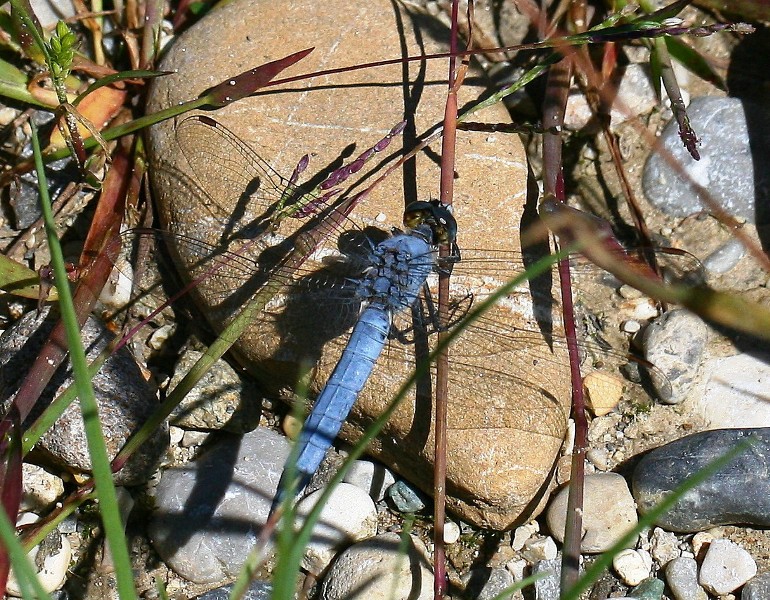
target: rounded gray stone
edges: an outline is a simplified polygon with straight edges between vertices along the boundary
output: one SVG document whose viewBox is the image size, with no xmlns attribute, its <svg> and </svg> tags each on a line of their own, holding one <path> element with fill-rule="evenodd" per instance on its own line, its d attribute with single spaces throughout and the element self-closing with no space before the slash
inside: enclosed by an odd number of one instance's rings
<svg viewBox="0 0 770 600">
<path fill-rule="evenodd" d="M 634 470 L 632 484 L 634 497 L 641 513 L 648 512 L 689 477 L 751 437 L 752 444 L 732 461 L 706 480 L 688 491 L 672 508 L 658 519 L 656 524 L 667 530 L 681 532 L 698 532 L 718 525 L 745 524 L 763 527 L 770 527 L 770 428 L 728 429 L 707 431 L 690 435 L 655 449 L 643 457 Z"/>
<path fill-rule="evenodd" d="M 707 600 L 707 594 L 698 583 L 698 565 L 694 558 L 684 557 L 679 557 L 672 560 L 666 565 L 665 570 L 667 584 L 673 595 L 675 600 Z"/>
<path fill-rule="evenodd" d="M 666 313 L 651 323 L 645 331 L 643 341 L 645 358 L 656 368 L 650 371 L 652 381 L 661 400 L 669 404 L 676 404 L 684 400 L 699 376 L 702 368 L 708 334 L 708 329 L 700 318 L 684 309 L 676 309 Z"/>
<path fill-rule="evenodd" d="M 691 124 L 701 142 L 698 148 L 701 156 L 699 161 L 694 160 L 684 147 L 678 133 L 678 123 L 673 119 L 665 128 L 660 138 L 662 151 L 651 154 L 644 169 L 643 180 L 644 192 L 649 201 L 667 214 L 682 217 L 710 209 L 700 201 L 698 190 L 691 184 L 690 180 L 705 188 L 720 207 L 734 217 L 741 217 L 758 224 L 767 223 L 770 219 L 770 172 L 767 168 L 767 150 L 770 146 L 770 119 L 764 106 L 734 98 L 701 97 L 693 99 L 687 110 Z M 689 179 L 683 178 L 678 171 L 682 171 Z M 751 122 L 751 132 L 746 122 Z"/>
<path fill-rule="evenodd" d="M 215 583 L 237 576 L 248 554 L 255 545 L 261 528 L 266 521 L 289 450 L 289 443 L 283 436 L 269 429 L 259 428 L 240 437 L 228 436 L 193 463 L 165 470 L 156 489 L 156 510 L 148 530 L 150 539 L 158 553 L 169 566 L 183 577 L 197 583 Z"/>
<path fill-rule="evenodd" d="M 770 572 L 766 572 L 757 575 L 746 583 L 741 592 L 741 600 L 767 600 L 770 596 Z"/>
<path fill-rule="evenodd" d="M 100 422 L 109 460 L 113 459 L 133 433 L 137 431 L 159 406 L 155 390 L 149 383 L 126 346 L 111 355 L 91 381 L 98 409 Z M 53 315 L 49 317 L 50 307 L 46 307 L 40 314 L 30 312 L 0 335 L 0 382 L 2 386 L 4 407 L 17 391 L 43 344 L 56 324 L 58 317 Z M 90 472 L 91 462 L 79 401 L 75 399 L 38 442 L 37 449 L 43 451 L 50 460 L 68 470 L 76 472 Z M 117 485 L 137 485 L 146 481 L 156 469 L 169 444 L 168 425 L 164 423 L 129 459 L 123 468 L 113 476 Z M 88 362 L 93 362 L 115 337 L 100 320 L 90 317 L 83 326 L 81 334 Z M 30 422 L 73 382 L 69 361 L 59 367 L 43 392 L 29 418 Z"/>
</svg>

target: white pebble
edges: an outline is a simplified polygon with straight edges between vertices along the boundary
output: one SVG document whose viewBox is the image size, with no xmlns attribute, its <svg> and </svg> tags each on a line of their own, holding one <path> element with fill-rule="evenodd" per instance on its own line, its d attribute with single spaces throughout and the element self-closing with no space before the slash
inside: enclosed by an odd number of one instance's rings
<svg viewBox="0 0 770 600">
<path fill-rule="evenodd" d="M 149 347 L 155 350 L 161 350 L 164 345 L 173 334 L 177 326 L 169 324 L 162 326 L 153 332 L 148 342 Z"/>
<path fill-rule="evenodd" d="M 627 320 L 622 323 L 621 327 L 623 332 L 631 334 L 637 333 L 642 328 L 639 322 L 635 320 Z"/>
<path fill-rule="evenodd" d="M 357 486 L 367 492 L 375 502 L 381 501 L 384 497 L 386 489 L 395 483 L 395 478 L 392 472 L 383 465 L 372 461 L 364 460 L 358 460 L 353 463 L 351 468 L 345 476 L 343 481 Z"/>
<path fill-rule="evenodd" d="M 324 571 L 334 557 L 338 548 L 353 541 L 363 540 L 376 534 L 377 528 L 377 512 L 374 503 L 367 493 L 352 484 L 341 483 L 337 485 L 322 511 L 318 522 L 314 528 L 313 534 L 303 557 L 302 567 L 313 574 L 318 574 Z M 298 525 L 302 522 L 320 498 L 324 490 L 317 490 L 301 500 L 297 505 Z"/>
<path fill-rule="evenodd" d="M 443 534 L 444 542 L 449 545 L 456 543 L 459 540 L 461 533 L 460 527 L 455 523 L 451 521 L 447 521 L 444 525 L 444 530 Z"/>
<path fill-rule="evenodd" d="M 583 521 L 584 532 L 581 543 L 581 551 L 585 553 L 598 553 L 606 551 L 624 534 L 636 524 L 638 520 L 635 503 L 625 480 L 622 476 L 615 473 L 599 473 L 586 476 L 585 481 Z M 566 516 L 568 489 L 560 490 L 551 502 L 547 510 L 546 518 L 550 532 L 559 542 L 563 541 Z"/>
<path fill-rule="evenodd" d="M 42 510 L 48 507 L 59 497 L 63 494 L 64 490 L 63 481 L 58 477 L 49 473 L 40 467 L 32 464 L 23 463 L 22 468 L 22 473 L 23 489 L 21 501 L 20 510 L 24 512 L 38 510 Z"/>
<path fill-rule="evenodd" d="M 71 558 L 71 548 L 68 538 L 55 531 L 50 534 L 55 542 L 45 544 L 45 557 L 38 556 L 41 546 L 35 546 L 27 555 L 32 564 L 37 570 L 38 578 L 43 588 L 48 594 L 63 586 Z M 12 596 L 21 597 L 21 591 L 12 568 L 7 581 L 7 593 Z M 33 523 L 40 518 L 32 513 L 25 513 L 20 516 L 17 525 Z"/>
<path fill-rule="evenodd" d="M 721 596 L 729 593 L 739 588 L 757 574 L 757 566 L 754 560 L 748 552 L 730 540 L 724 539 L 717 539 L 711 543 L 701 566 L 699 577 L 699 583 L 710 593 Z"/>
<path fill-rule="evenodd" d="M 648 552 L 641 550 L 626 549 L 618 553 L 613 559 L 613 567 L 620 577 L 623 582 L 630 586 L 636 586 L 644 580 L 649 577 L 652 566 L 652 559 Z"/>
<path fill-rule="evenodd" d="M 515 529 L 511 546 L 514 551 L 519 551 L 523 548 L 526 541 L 533 535 L 539 531 L 540 527 L 538 521 L 530 521 L 530 522 L 520 526 Z"/>
<path fill-rule="evenodd" d="M 538 537 L 527 540 L 521 552 L 522 556 L 533 564 L 542 560 L 551 560 L 556 558 L 557 554 L 557 548 L 553 539 L 549 536 L 538 536 Z"/>
</svg>

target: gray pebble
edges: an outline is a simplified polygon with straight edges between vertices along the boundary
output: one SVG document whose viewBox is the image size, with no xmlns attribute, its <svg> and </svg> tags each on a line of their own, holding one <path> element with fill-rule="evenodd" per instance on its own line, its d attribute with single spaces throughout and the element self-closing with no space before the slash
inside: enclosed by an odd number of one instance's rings
<svg viewBox="0 0 770 600">
<path fill-rule="evenodd" d="M 259 424 L 261 405 L 256 396 L 255 386 L 242 381 L 233 368 L 222 359 L 216 361 L 174 410 L 171 416 L 171 422 L 179 427 L 202 430 L 222 430 L 237 434 L 252 430 Z M 169 387 L 173 389 L 203 354 L 189 349 L 178 362 Z"/>
<path fill-rule="evenodd" d="M 167 564 L 183 577 L 197 583 L 217 583 L 226 578 L 237 575 L 267 518 L 289 450 L 289 443 L 283 436 L 269 429 L 259 428 L 240 437 L 228 436 L 195 462 L 165 470 L 156 489 L 156 511 L 149 527 L 149 536 L 155 548 Z"/>
<path fill-rule="evenodd" d="M 555 559 L 539 561 L 532 568 L 532 576 L 543 573 L 547 574 L 542 578 L 534 582 L 535 600 L 559 600 L 560 594 L 561 558 L 560 556 Z"/>
<path fill-rule="evenodd" d="M 125 347 L 110 356 L 92 380 L 102 430 L 109 459 L 114 458 L 128 439 L 151 415 L 159 406 L 154 388 L 148 382 L 128 349 Z M 56 317 L 48 318 L 50 307 L 45 307 L 41 314 L 29 313 L 4 332 L 0 338 L 0 387 L 3 391 L 4 406 L 17 391 L 30 367 L 56 323 Z M 76 399 L 65 411 L 37 444 L 51 459 L 65 468 L 77 472 L 90 472 L 91 462 L 79 403 Z M 117 485 L 136 485 L 145 482 L 155 470 L 168 446 L 168 426 L 164 425 L 141 446 L 113 477 Z M 114 337 L 99 320 L 89 317 L 82 329 L 82 337 L 88 362 L 93 362 Z M 43 392 L 29 419 L 35 419 L 49 403 L 72 383 L 69 361 L 60 366 Z"/>
<path fill-rule="evenodd" d="M 655 153 L 649 158 L 644 170 L 643 187 L 649 201 L 668 214 L 681 217 L 709 210 L 700 200 L 698 193 L 687 180 L 683 179 L 664 157 L 672 158 L 690 178 L 707 189 L 715 201 L 728 213 L 760 224 L 768 222 L 770 215 L 766 206 L 770 205 L 770 182 L 767 170 L 759 167 L 768 161 L 761 153 L 770 146 L 770 129 L 765 107 L 735 98 L 700 97 L 693 100 L 687 111 L 693 128 L 700 139 L 700 161 L 692 160 L 678 136 L 678 125 L 673 118 L 660 136 L 665 153 Z M 746 116 L 747 112 L 752 118 L 752 131 L 749 137 Z"/>
<path fill-rule="evenodd" d="M 402 513 L 412 513 L 417 512 L 425 508 L 425 503 L 420 496 L 417 491 L 401 479 L 387 489 L 387 496 L 396 510 Z"/>
<path fill-rule="evenodd" d="M 676 404 L 684 400 L 700 374 L 708 335 L 707 327 L 700 318 L 684 309 L 676 309 L 666 313 L 651 323 L 644 333 L 643 342 L 645 357 L 656 368 L 650 371 L 652 381 L 661 400 L 669 404 Z"/>
<path fill-rule="evenodd" d="M 754 438 L 753 445 L 707 480 L 687 492 L 668 512 L 658 519 L 657 524 L 667 530 L 683 532 L 698 532 L 717 525 L 746 524 L 764 527 L 770 527 L 770 428 L 728 429 L 707 431 L 690 435 L 653 450 L 639 462 L 633 474 L 633 493 L 640 511 L 646 513 L 682 483 L 685 479 L 750 437 Z"/>
<path fill-rule="evenodd" d="M 667 584 L 673 595 L 675 600 L 707 600 L 707 594 L 698 583 L 698 569 L 697 564 L 694 558 L 684 557 L 680 557 L 674 559 L 667 564 L 665 570 Z"/>
<path fill-rule="evenodd" d="M 741 592 L 741 600 L 767 600 L 770 596 L 770 572 L 768 572 L 757 575 L 746 583 Z"/>
<path fill-rule="evenodd" d="M 703 266 L 710 272 L 716 274 L 722 274 L 727 272 L 734 268 L 745 254 L 745 248 L 741 241 L 736 238 L 732 238 L 720 246 L 704 259 Z"/>
<path fill-rule="evenodd" d="M 256 580 L 251 583 L 243 596 L 240 597 L 244 600 L 270 600 L 272 592 L 272 587 L 270 583 L 264 581 Z M 194 600 L 229 600 L 231 591 L 235 585 L 231 584 L 210 590 L 196 597 Z"/>
<path fill-rule="evenodd" d="M 433 579 L 425 546 L 418 538 L 410 536 L 404 551 L 401 538 L 397 533 L 385 533 L 353 545 L 341 554 L 331 566 L 324 579 L 321 590 L 321 600 L 385 600 L 393 598 L 400 599 L 428 600 L 433 597 Z"/>
<path fill-rule="evenodd" d="M 501 596 L 504 591 L 515 583 L 513 575 L 504 568 L 498 568 L 484 567 L 482 568 L 474 568 L 462 579 L 465 584 L 465 595 L 476 600 L 493 600 L 498 598 L 501 600 L 509 600 L 514 597 L 514 591 Z"/>
</svg>

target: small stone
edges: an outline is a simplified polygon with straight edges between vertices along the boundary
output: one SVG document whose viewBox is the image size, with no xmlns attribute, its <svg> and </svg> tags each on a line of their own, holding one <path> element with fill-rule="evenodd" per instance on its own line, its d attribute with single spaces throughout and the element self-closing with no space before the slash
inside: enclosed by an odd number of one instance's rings
<svg viewBox="0 0 770 600">
<path fill-rule="evenodd" d="M 356 460 L 344 478 L 345 482 L 358 486 L 369 494 L 376 503 L 383 500 L 387 488 L 394 484 L 396 480 L 392 472 L 382 464 L 367 460 Z"/>
<path fill-rule="evenodd" d="M 535 564 L 532 568 L 532 576 L 545 574 L 545 576 L 535 581 L 534 586 L 536 600 L 559 600 L 560 594 L 561 558 L 541 561 Z"/>
<path fill-rule="evenodd" d="M 765 572 L 756 576 L 746 583 L 741 592 L 741 600 L 767 600 L 770 596 L 770 573 Z"/>
<path fill-rule="evenodd" d="M 651 155 L 644 168 L 643 179 L 644 192 L 650 202 L 669 215 L 682 217 L 710 209 L 702 202 L 698 189 L 690 184 L 690 180 L 705 188 L 722 209 L 733 216 L 742 217 L 759 224 L 767 223 L 768 211 L 755 208 L 768 206 L 770 185 L 766 172 L 757 166 L 765 161 L 758 149 L 767 147 L 768 123 L 764 106 L 736 98 L 700 97 L 693 100 L 687 112 L 689 119 L 701 142 L 698 147 L 701 157 L 699 161 L 694 160 L 683 146 L 678 133 L 679 128 L 675 118 L 668 124 L 661 135 L 662 151 Z M 747 114 L 752 123 L 752 133 L 749 137 Z M 683 170 L 688 177 L 684 178 L 679 174 Z"/>
<path fill-rule="evenodd" d="M 661 400 L 670 404 L 677 404 L 684 400 L 700 373 L 703 361 L 708 332 L 706 326 L 699 317 L 683 309 L 676 309 L 666 313 L 651 323 L 645 331 L 643 338 L 645 357 L 656 368 L 650 371 L 652 382 Z"/>
<path fill-rule="evenodd" d="M 606 551 L 624 534 L 638 523 L 635 504 L 624 478 L 616 473 L 600 473 L 585 476 L 583 524 L 583 535 L 581 543 L 581 551 L 585 553 L 598 553 Z M 563 542 L 566 517 L 568 491 L 566 488 L 559 491 L 547 509 L 546 518 L 550 532 L 559 542 Z"/>
<path fill-rule="evenodd" d="M 185 431 L 183 436 L 179 443 L 183 448 L 193 448 L 201 446 L 208 440 L 210 434 L 206 432 L 192 430 L 188 431 Z"/>
<path fill-rule="evenodd" d="M 505 569 L 499 568 L 481 567 L 483 568 L 475 568 L 463 577 L 463 581 L 465 584 L 465 594 L 469 597 L 475 600 L 493 600 L 499 598 L 506 600 L 512 597 L 512 593 L 507 595 L 500 596 L 506 589 L 515 584 L 514 579 L 512 574 Z"/>
<path fill-rule="evenodd" d="M 245 593 L 241 598 L 244 600 L 270 600 L 272 596 L 272 585 L 266 581 L 256 580 L 251 582 Z M 231 584 L 210 590 L 196 597 L 194 600 L 229 600 L 234 584 Z"/>
<path fill-rule="evenodd" d="M 653 531 L 650 542 L 651 547 L 650 552 L 656 563 L 662 567 L 675 558 L 679 557 L 680 553 L 678 540 L 675 534 L 663 530 L 663 529 L 656 527 Z"/>
<path fill-rule="evenodd" d="M 45 591 L 50 593 L 60 588 L 64 585 L 67 572 L 72 555 L 69 539 L 56 530 L 54 530 L 45 537 L 43 541 L 32 549 L 27 555 L 35 568 L 40 583 Z M 6 591 L 10 596 L 23 597 L 12 568 L 8 578 Z M 17 525 L 31 524 L 40 519 L 35 513 L 23 513 L 17 521 Z"/>
<path fill-rule="evenodd" d="M 176 325 L 172 324 L 168 324 L 160 327 L 152 333 L 148 342 L 148 346 L 154 350 L 161 350 L 167 341 L 174 333 L 176 329 Z"/>
<path fill-rule="evenodd" d="M 638 321 L 634 320 L 627 320 L 622 323 L 621 326 L 623 332 L 631 334 L 637 333 L 641 329 L 641 325 Z"/>
<path fill-rule="evenodd" d="M 451 521 L 447 521 L 444 525 L 444 531 L 443 535 L 444 543 L 450 545 L 456 543 L 459 539 L 461 534 L 461 530 L 459 526 L 455 522 Z"/>
<path fill-rule="evenodd" d="M 703 260 L 703 265 L 707 271 L 716 274 L 721 274 L 726 273 L 736 266 L 740 260 L 745 254 L 745 247 L 738 238 L 731 238 L 714 251 Z"/>
<path fill-rule="evenodd" d="M 532 563 L 542 560 L 550 560 L 556 558 L 557 554 L 557 547 L 552 537 L 548 536 L 538 536 L 538 537 L 527 540 L 521 552 L 522 556 Z"/>
<path fill-rule="evenodd" d="M 586 452 L 586 457 L 599 471 L 608 471 L 611 467 L 611 460 L 609 452 L 604 448 L 591 448 Z"/>
<path fill-rule="evenodd" d="M 691 542 L 694 556 L 697 560 L 702 561 L 711 543 L 715 538 L 710 532 L 702 531 L 697 533 L 692 537 Z"/>
<path fill-rule="evenodd" d="M 214 363 L 174 410 L 170 419 L 175 425 L 189 429 L 208 430 L 222 430 L 238 434 L 253 430 L 259 424 L 261 405 L 256 396 L 256 389 L 253 385 L 245 383 L 227 362 L 220 359 Z M 170 385 L 171 389 L 176 386 L 203 354 L 193 350 L 188 350 L 177 364 Z"/>
<path fill-rule="evenodd" d="M 385 533 L 353 545 L 342 553 L 334 562 L 324 578 L 320 596 L 322 600 L 413 600 L 430 600 L 433 596 L 433 579 L 425 545 L 417 538 L 410 535 L 405 554 L 402 549 L 402 540 L 397 533 Z"/>
<path fill-rule="evenodd" d="M 63 481 L 58 477 L 49 473 L 39 466 L 23 463 L 22 468 L 22 494 L 20 508 L 21 512 L 42 511 L 56 501 L 64 492 Z"/>
<path fill-rule="evenodd" d="M 281 424 L 281 428 L 285 435 L 291 440 L 296 441 L 298 438 L 304 422 L 291 414 L 287 414 L 283 419 Z"/>
<path fill-rule="evenodd" d="M 515 581 L 518 582 L 522 581 L 524 579 L 526 570 L 529 566 L 529 564 L 526 560 L 522 559 L 513 560 L 506 563 L 506 568 L 513 576 Z"/>
<path fill-rule="evenodd" d="M 540 530 L 539 522 L 535 521 L 532 521 L 520 526 L 515 529 L 511 546 L 513 550 L 520 551 L 524 546 L 525 542 Z"/>
<path fill-rule="evenodd" d="M 620 577 L 623 582 L 630 586 L 636 586 L 644 580 L 649 577 L 652 565 L 652 560 L 649 554 L 643 550 L 626 549 L 618 553 L 613 559 L 613 568 Z"/>
<path fill-rule="evenodd" d="M 259 428 L 242 436 L 229 436 L 219 441 L 193 463 L 164 470 L 155 492 L 155 514 L 149 526 L 149 535 L 155 549 L 167 564 L 184 578 L 197 583 L 216 583 L 228 577 L 236 577 L 249 552 L 255 546 L 257 534 L 266 521 L 282 471 L 289 454 L 289 445 L 285 437 L 269 429 Z"/>
<path fill-rule="evenodd" d="M 646 295 L 641 297 L 632 299 L 622 303 L 621 306 L 622 314 L 638 322 L 645 322 L 658 316 L 659 312 L 655 302 Z"/>
<path fill-rule="evenodd" d="M 341 546 L 374 536 L 377 531 L 377 512 L 374 503 L 367 493 L 354 485 L 342 483 L 336 487 L 324 506 L 302 560 L 301 567 L 316 575 L 322 573 L 328 566 Z M 318 490 L 301 499 L 297 505 L 298 527 L 311 511 L 325 490 Z"/>
<path fill-rule="evenodd" d="M 617 405 L 622 397 L 624 385 L 621 379 L 610 374 L 600 371 L 595 371 L 590 373 L 584 378 L 583 383 L 586 393 L 586 402 L 589 409 L 597 416 L 603 416 L 611 412 Z"/>
<path fill-rule="evenodd" d="M 642 458 L 635 469 L 632 480 L 634 497 L 641 512 L 648 512 L 689 477 L 739 444 L 751 439 L 752 445 L 705 481 L 691 489 L 667 512 L 658 519 L 657 524 L 667 530 L 681 532 L 698 532 L 717 525 L 748 524 L 763 527 L 770 527 L 770 475 L 766 467 L 770 459 L 770 428 L 736 429 L 706 431 L 690 435 L 653 450 Z"/>
<path fill-rule="evenodd" d="M 704 391 L 698 398 L 698 408 L 711 429 L 731 428 L 770 427 L 770 405 L 765 398 L 766 391 L 770 385 L 770 361 L 767 355 L 738 354 L 733 356 L 708 360 L 704 369 L 708 377 Z"/>
<path fill-rule="evenodd" d="M 628 597 L 637 600 L 661 600 L 665 588 L 665 584 L 662 580 L 652 577 L 650 577 L 641 582 L 630 591 Z"/>
<path fill-rule="evenodd" d="M 707 600 L 707 594 L 698 583 L 697 562 L 692 558 L 680 557 L 670 561 L 665 568 L 666 579 L 669 587 L 676 600 Z"/>
<path fill-rule="evenodd" d="M 403 480 L 399 480 L 387 489 L 387 496 L 397 511 L 407 514 L 417 512 L 425 508 L 425 504 L 418 493 Z"/>
<path fill-rule="evenodd" d="M 736 590 L 757 574 L 757 565 L 749 553 L 738 545 L 727 539 L 717 539 L 712 542 L 701 566 L 699 577 L 699 582 L 708 592 L 719 596 L 727 594 Z"/>
</svg>

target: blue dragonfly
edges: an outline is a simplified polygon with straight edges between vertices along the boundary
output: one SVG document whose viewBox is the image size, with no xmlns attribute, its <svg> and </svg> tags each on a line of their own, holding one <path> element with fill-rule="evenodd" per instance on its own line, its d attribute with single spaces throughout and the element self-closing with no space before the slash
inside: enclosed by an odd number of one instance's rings
<svg viewBox="0 0 770 600">
<path fill-rule="evenodd" d="M 177 141 L 197 181 L 184 181 L 192 195 L 175 208 L 164 209 L 167 241 L 180 269 L 192 280 L 204 277 L 195 290 L 209 320 L 220 328 L 234 318 L 248 300 L 272 281 L 280 288 L 254 318 L 253 326 L 240 338 L 236 353 L 269 388 L 284 396 L 297 381 L 303 364 L 313 364 L 318 381 L 329 381 L 302 435 L 299 469 L 305 481 L 316 468 L 351 409 L 355 418 L 342 427 L 350 438 L 360 433 L 372 413 L 383 407 L 420 358 L 426 357 L 435 341 L 436 319 L 431 301 L 421 289 L 435 289 L 437 274 L 435 245 L 454 242 L 454 220 L 443 208 L 424 202 L 412 207 L 419 216 L 410 232 L 388 232 L 379 227 L 377 219 L 352 216 L 341 218 L 335 207 L 318 203 L 312 215 L 303 191 L 276 174 L 257 153 L 226 128 L 207 117 L 189 117 L 177 126 Z M 547 276 L 513 293 L 461 335 L 451 350 L 448 489 L 460 505 L 474 503 L 471 487 L 494 471 L 496 479 L 516 481 L 516 472 L 536 467 L 518 464 L 517 448 L 527 444 L 539 447 L 544 473 L 548 472 L 565 433 L 569 406 L 569 371 L 551 276 Z M 372 451 L 427 489 L 432 453 L 430 416 L 433 379 L 418 383 L 413 398 L 397 411 Z M 533 250 L 534 258 L 515 251 L 462 248 L 462 259 L 452 264 L 450 311 L 454 323 L 475 303 L 525 268 L 523 264 L 542 255 L 542 249 Z M 624 360 L 600 345 L 584 343 L 606 366 Z M 307 259 L 287 270 L 286 260 L 299 245 L 309 247 Z M 470 454 L 471 471 L 452 458 Z M 479 435 L 488 442 L 488 450 L 477 452 Z M 295 201 L 302 219 L 288 218 Z M 590 269 L 585 275 L 598 282 L 604 276 Z M 358 333 L 375 321 L 377 333 Z M 350 340 L 353 347 L 334 370 Z M 510 488 L 493 493 L 511 494 Z M 403 260 L 393 258 L 405 250 Z"/>
</svg>

